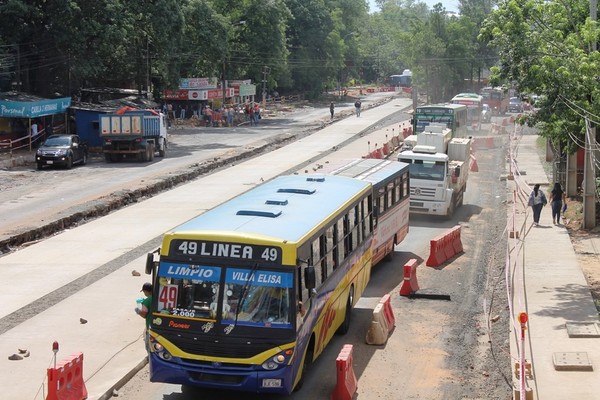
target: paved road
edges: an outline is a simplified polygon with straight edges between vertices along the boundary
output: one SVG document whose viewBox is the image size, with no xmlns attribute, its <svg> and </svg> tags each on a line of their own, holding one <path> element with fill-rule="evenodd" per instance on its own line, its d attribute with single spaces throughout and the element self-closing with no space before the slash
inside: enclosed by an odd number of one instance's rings
<svg viewBox="0 0 600 400">
<path fill-rule="evenodd" d="M 258 127 L 251 127 L 246 124 L 232 128 L 210 128 L 179 125 L 170 130 L 168 155 L 163 159 L 157 158 L 151 163 L 128 162 L 106 163 L 101 155 L 93 156 L 87 166 L 76 166 L 72 170 L 58 169 L 46 169 L 36 172 L 33 162 L 14 168 L 0 170 L 0 252 L 24 243 L 34 241 L 76 225 L 82 221 L 106 214 L 142 198 L 149 196 L 230 164 L 308 135 L 316 130 L 335 123 L 353 112 L 353 105 L 349 103 L 338 103 L 335 120 L 330 120 L 328 109 L 301 104 L 290 107 L 279 105 L 277 109 L 267 110 L 266 116 Z M 391 100 L 390 93 L 375 93 L 366 97 L 363 106 L 365 110 Z M 29 161 L 33 160 L 33 155 L 27 154 Z"/>
</svg>

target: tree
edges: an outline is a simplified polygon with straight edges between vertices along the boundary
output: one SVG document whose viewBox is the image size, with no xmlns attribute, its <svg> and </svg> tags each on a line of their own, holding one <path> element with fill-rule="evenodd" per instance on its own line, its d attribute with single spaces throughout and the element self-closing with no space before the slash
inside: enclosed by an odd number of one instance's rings
<svg viewBox="0 0 600 400">
<path fill-rule="evenodd" d="M 600 39 L 598 25 L 590 22 L 587 1 L 579 0 L 555 1 L 529 1 L 525 3 L 510 0 L 499 7 L 486 22 L 480 35 L 498 50 L 500 59 L 499 66 L 492 69 L 494 79 L 511 81 L 519 92 L 540 94 L 544 100 L 539 111 L 520 122 L 540 127 L 540 134 L 550 139 L 556 148 L 572 152 L 578 144 L 584 143 L 585 127 L 584 118 L 592 118 L 597 121 L 600 108 L 600 86 L 598 80 L 600 73 L 600 53 L 591 50 L 591 43 Z"/>
</svg>

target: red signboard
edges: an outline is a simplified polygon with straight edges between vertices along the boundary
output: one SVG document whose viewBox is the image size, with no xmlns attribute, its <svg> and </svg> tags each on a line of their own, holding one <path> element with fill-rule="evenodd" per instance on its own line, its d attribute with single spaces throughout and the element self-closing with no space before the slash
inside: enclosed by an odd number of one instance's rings
<svg viewBox="0 0 600 400">
<path fill-rule="evenodd" d="M 188 98 L 188 90 L 165 90 L 163 94 L 165 99 L 172 100 L 187 100 Z"/>
</svg>

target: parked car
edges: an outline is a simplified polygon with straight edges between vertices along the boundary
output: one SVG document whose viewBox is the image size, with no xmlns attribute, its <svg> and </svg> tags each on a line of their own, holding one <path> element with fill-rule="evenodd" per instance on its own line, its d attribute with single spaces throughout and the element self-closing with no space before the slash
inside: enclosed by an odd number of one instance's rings
<svg viewBox="0 0 600 400">
<path fill-rule="evenodd" d="M 509 100 L 508 110 L 506 111 L 511 112 L 521 113 L 524 111 L 524 107 L 522 101 L 517 97 L 511 97 Z"/>
<path fill-rule="evenodd" d="M 481 117 L 482 122 L 487 123 L 491 122 L 492 112 L 492 111 L 491 107 L 487 104 L 483 104 L 482 108 Z"/>
<path fill-rule="evenodd" d="M 49 136 L 37 150 L 35 160 L 37 165 L 37 169 L 40 170 L 45 166 L 63 166 L 69 169 L 75 164 L 79 164 L 86 165 L 88 156 L 88 148 L 86 143 L 81 141 L 77 135 L 63 134 Z"/>
</svg>

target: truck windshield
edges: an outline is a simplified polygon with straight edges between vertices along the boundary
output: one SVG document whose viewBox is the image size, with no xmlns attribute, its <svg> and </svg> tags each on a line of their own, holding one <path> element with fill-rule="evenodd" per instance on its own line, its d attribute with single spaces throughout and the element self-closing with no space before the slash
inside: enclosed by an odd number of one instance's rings
<svg viewBox="0 0 600 400">
<path fill-rule="evenodd" d="M 417 179 L 439 181 L 443 181 L 445 176 L 446 166 L 445 162 L 436 161 L 420 160 L 404 159 L 400 159 L 401 162 L 410 163 L 409 169 L 410 179 Z"/>
</svg>

